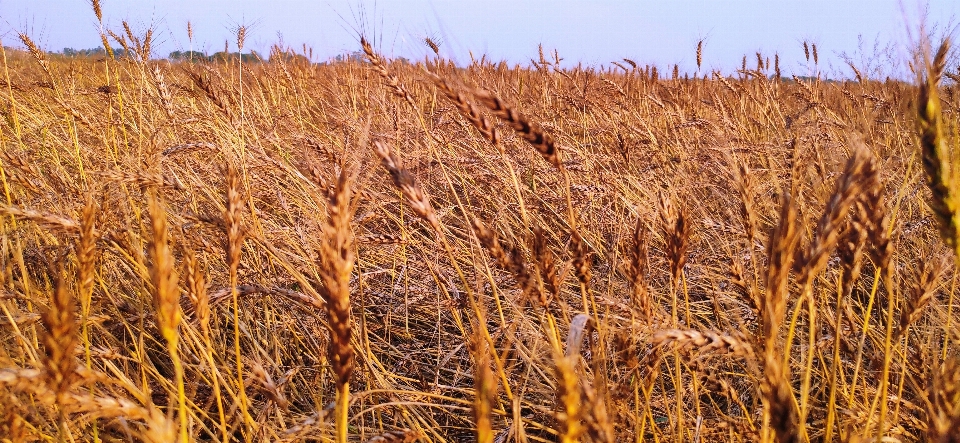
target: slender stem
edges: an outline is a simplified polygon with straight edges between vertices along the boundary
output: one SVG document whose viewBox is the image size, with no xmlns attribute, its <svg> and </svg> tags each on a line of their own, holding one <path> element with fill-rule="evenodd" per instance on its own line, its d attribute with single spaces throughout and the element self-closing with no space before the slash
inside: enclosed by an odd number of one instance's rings
<svg viewBox="0 0 960 443">
<path fill-rule="evenodd" d="M 232 282 L 231 287 L 234 319 L 233 317 L 234 347 L 237 375 L 238 401 L 246 432 L 245 437 L 248 441 L 252 436 L 251 434 L 252 430 L 251 426 L 252 418 L 249 414 L 247 405 L 248 401 L 245 390 L 245 385 L 243 371 L 243 366 L 240 341 L 239 321 L 240 321 L 239 313 L 238 292 L 236 282 L 236 276 L 231 277 Z"/>
<path fill-rule="evenodd" d="M 336 436 L 335 443 L 346 443 L 348 434 L 349 404 L 349 383 L 343 383 L 337 387 L 336 410 L 335 424 Z"/>
<path fill-rule="evenodd" d="M 169 351 L 174 365 L 175 373 L 175 381 L 177 388 L 180 427 L 179 436 L 179 442 L 185 443 L 189 442 L 189 435 L 188 431 L 189 427 L 184 383 L 184 372 L 181 360 L 180 361 L 176 340 L 168 341 Z"/>
</svg>

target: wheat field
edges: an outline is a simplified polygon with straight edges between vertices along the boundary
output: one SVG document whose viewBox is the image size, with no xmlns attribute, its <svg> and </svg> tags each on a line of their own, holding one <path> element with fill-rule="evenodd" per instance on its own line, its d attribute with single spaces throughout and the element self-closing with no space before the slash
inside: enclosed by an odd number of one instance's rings
<svg viewBox="0 0 960 443">
<path fill-rule="evenodd" d="M 613 68 L 564 68 L 549 50 L 525 68 L 479 59 L 460 67 L 436 54 L 417 62 L 387 59 L 362 38 L 363 59 L 315 65 L 285 48 L 275 47 L 268 61 L 226 57 L 202 61 L 150 59 L 152 34 L 137 35 L 126 27 L 102 34 L 107 56 L 67 57 L 44 53 L 23 33 L 25 51 L 3 48 L 0 145 L 0 441 L 569 442 L 960 441 L 960 319 L 955 298 L 960 237 L 960 172 L 956 168 L 960 71 L 947 65 L 949 43 L 916 53 L 917 84 L 863 77 L 847 81 L 782 76 L 778 56 L 761 55 L 734 74 L 662 72 L 626 59 Z M 243 51 L 243 27 L 234 43 Z"/>
</svg>

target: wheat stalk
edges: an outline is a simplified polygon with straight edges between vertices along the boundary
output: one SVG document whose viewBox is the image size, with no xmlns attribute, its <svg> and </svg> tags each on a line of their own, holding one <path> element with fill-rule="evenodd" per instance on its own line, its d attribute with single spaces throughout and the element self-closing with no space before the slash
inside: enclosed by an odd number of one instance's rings
<svg viewBox="0 0 960 443">
<path fill-rule="evenodd" d="M 496 387 L 490 367 L 489 351 L 486 340 L 478 334 L 472 334 L 469 344 L 474 366 L 474 391 L 475 391 L 473 408 L 476 438 L 477 443 L 494 443 L 491 419 L 491 413 L 496 394 Z"/>
</svg>

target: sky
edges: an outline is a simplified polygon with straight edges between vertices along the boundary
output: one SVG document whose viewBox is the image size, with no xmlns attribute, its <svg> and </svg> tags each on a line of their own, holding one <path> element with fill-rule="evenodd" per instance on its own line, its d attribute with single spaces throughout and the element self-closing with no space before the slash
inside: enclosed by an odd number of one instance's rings
<svg viewBox="0 0 960 443">
<path fill-rule="evenodd" d="M 700 1 L 684 0 L 404 0 L 389 1 L 353 0 L 101 0 L 105 26 L 119 32 L 124 19 L 138 33 L 154 27 L 154 57 L 163 57 L 175 50 L 222 51 L 226 43 L 236 52 L 236 29 L 240 24 L 250 27 L 244 50 L 268 53 L 271 45 L 280 42 L 300 52 L 306 44 L 312 51 L 315 62 L 359 49 L 358 35 L 373 37 L 382 54 L 420 60 L 431 52 L 422 42 L 425 36 L 441 43 L 441 55 L 463 65 L 470 62 L 470 53 L 493 60 L 527 64 L 538 57 L 539 43 L 551 55 L 555 49 L 566 65 L 607 66 L 624 58 L 664 68 L 678 63 L 683 72 L 696 72 L 696 44 L 703 39 L 703 71 L 730 72 L 740 67 L 744 54 L 750 67 L 756 66 L 756 52 L 770 58 L 779 53 L 784 74 L 806 75 L 813 70 L 804 57 L 802 41 L 818 44 L 821 71 L 850 75 L 842 60 L 846 54 L 863 70 L 881 72 L 906 59 L 905 43 L 915 39 L 920 22 L 957 34 L 956 23 L 960 22 L 960 0 L 833 0 Z M 0 0 L 0 38 L 5 46 L 20 46 L 16 33 L 25 31 L 46 50 L 96 48 L 100 43 L 98 23 L 88 0 Z M 193 41 L 188 40 L 187 21 L 193 27 Z"/>
</svg>

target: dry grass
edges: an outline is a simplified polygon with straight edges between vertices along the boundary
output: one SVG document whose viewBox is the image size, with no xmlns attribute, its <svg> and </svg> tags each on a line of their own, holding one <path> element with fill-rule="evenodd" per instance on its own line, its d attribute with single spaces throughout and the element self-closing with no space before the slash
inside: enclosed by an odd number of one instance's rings
<svg viewBox="0 0 960 443">
<path fill-rule="evenodd" d="M 367 60 L 313 66 L 278 47 L 271 63 L 212 62 L 172 64 L 149 59 L 150 39 L 127 29 L 102 32 L 136 55 L 119 60 L 65 59 L 45 54 L 22 34 L 29 51 L 5 51 L 0 133 L 0 435 L 3 441 L 466 441 L 495 442 L 588 441 L 955 441 L 960 424 L 960 315 L 955 304 L 958 194 L 955 162 L 960 92 L 946 64 L 948 45 L 930 55 L 920 88 L 901 82 L 837 82 L 771 79 L 780 58 L 730 77 L 660 79 L 657 69 L 627 60 L 615 70 L 561 69 L 543 57 L 529 69 L 479 60 L 461 69 L 439 58 L 414 65 L 387 60 L 363 39 Z"/>
</svg>

